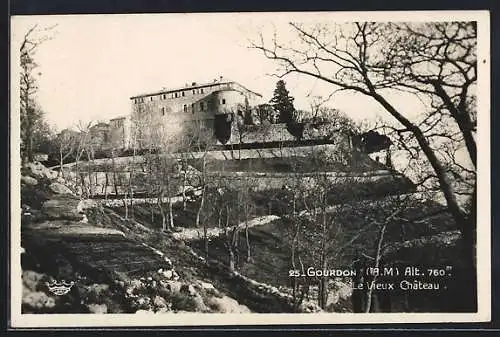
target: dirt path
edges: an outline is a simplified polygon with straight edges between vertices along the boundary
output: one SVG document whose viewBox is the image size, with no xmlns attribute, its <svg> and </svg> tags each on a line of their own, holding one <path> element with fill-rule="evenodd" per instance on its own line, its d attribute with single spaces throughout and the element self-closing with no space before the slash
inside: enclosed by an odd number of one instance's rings
<svg viewBox="0 0 500 337">
<path fill-rule="evenodd" d="M 173 238 L 181 240 L 193 240 L 200 239 L 204 237 L 204 233 L 203 228 L 186 228 L 179 232 L 173 233 Z M 279 216 L 273 215 L 268 215 L 255 218 L 251 220 L 247 223 L 248 228 L 264 225 L 269 223 L 280 218 Z M 220 235 L 224 233 L 223 229 L 219 228 L 207 228 L 207 237 L 215 237 Z M 238 224 L 238 228 L 243 229 L 246 227 L 245 222 Z"/>
</svg>

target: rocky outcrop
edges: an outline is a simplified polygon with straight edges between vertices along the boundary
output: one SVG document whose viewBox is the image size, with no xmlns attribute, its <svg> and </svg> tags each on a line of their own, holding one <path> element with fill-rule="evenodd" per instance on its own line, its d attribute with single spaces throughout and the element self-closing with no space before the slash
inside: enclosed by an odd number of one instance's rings
<svg viewBox="0 0 500 337">
<path fill-rule="evenodd" d="M 34 178 L 30 176 L 21 176 L 21 183 L 24 184 L 34 186 L 38 184 L 38 181 Z"/>
<path fill-rule="evenodd" d="M 71 195 L 65 195 L 63 196 L 58 196 L 52 199 L 45 201 L 42 205 L 41 211 L 48 219 L 55 220 L 74 220 L 78 221 L 83 219 L 83 212 L 79 211 L 78 208 L 80 201 L 79 199 Z"/>
<path fill-rule="evenodd" d="M 21 169 L 22 176 L 30 176 L 37 179 L 44 179 L 53 180 L 57 179 L 58 175 L 57 172 L 53 171 L 54 170 L 49 169 L 42 164 L 38 162 L 31 162 L 33 163 L 28 163 Z"/>
<path fill-rule="evenodd" d="M 58 182 L 54 182 L 49 185 L 50 190 L 56 194 L 73 194 L 73 192 L 66 186 Z"/>
<path fill-rule="evenodd" d="M 148 273 L 146 277 L 142 277 L 138 279 L 132 279 L 124 283 L 126 298 L 132 310 L 137 313 L 192 312 L 218 312 L 222 313 L 231 312 L 251 312 L 248 308 L 238 303 L 237 301 L 226 296 L 221 295 L 212 287 L 207 287 L 207 282 L 197 281 L 190 283 L 183 282 L 173 278 L 169 279 L 165 277 L 164 271 L 159 270 L 155 273 Z"/>
<path fill-rule="evenodd" d="M 59 220 L 47 221 L 31 225 L 30 230 L 37 231 L 40 235 L 49 236 L 47 237 L 53 236 L 61 238 L 70 237 L 76 237 L 82 239 L 87 239 L 93 237 L 125 237 L 125 234 L 119 230 L 88 225 L 83 223 Z"/>
<path fill-rule="evenodd" d="M 120 226 L 104 227 L 99 217 L 94 214 L 99 211 L 95 202 L 78 198 L 57 178 L 57 174 L 39 164 L 29 164 L 23 170 L 22 185 L 27 189 L 23 191 L 33 197 L 22 206 L 22 245 L 23 290 L 22 307 L 23 313 L 84 313 L 105 314 L 109 313 L 218 312 L 249 312 L 248 308 L 218 291 L 211 283 L 194 280 L 184 280 L 174 268 L 172 261 L 162 252 L 146 243 L 143 237 L 128 237 L 133 231 L 150 234 L 152 230 L 140 224 L 117 217 Z M 63 280 L 72 281 L 73 285 L 67 294 L 61 295 L 52 292 L 48 285 Z M 35 191 L 44 191 L 36 195 Z"/>
<path fill-rule="evenodd" d="M 309 313 L 322 312 L 321 308 L 314 302 L 310 301 L 305 301 L 297 308 L 294 304 L 293 297 L 289 294 L 282 292 L 276 287 L 256 281 L 234 270 L 230 270 L 227 266 L 220 262 L 215 260 L 208 260 L 197 254 L 192 248 L 187 248 L 190 253 L 205 264 L 220 280 L 230 285 L 228 290 L 234 297 L 245 297 L 245 303 L 250 310 L 258 312 L 268 312 L 279 313 L 290 312 Z"/>
</svg>

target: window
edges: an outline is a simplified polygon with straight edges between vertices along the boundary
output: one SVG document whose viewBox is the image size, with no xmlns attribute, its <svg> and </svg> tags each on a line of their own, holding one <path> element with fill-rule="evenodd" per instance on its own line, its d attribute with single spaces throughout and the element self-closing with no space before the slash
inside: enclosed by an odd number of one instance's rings
<svg viewBox="0 0 500 337">
<path fill-rule="evenodd" d="M 202 87 L 200 90 L 201 95 L 202 94 L 204 93 L 204 89 Z"/>
<path fill-rule="evenodd" d="M 178 93 L 176 91 L 175 96 L 176 99 L 178 97 Z"/>
<path fill-rule="evenodd" d="M 166 99 L 166 94 L 163 94 L 163 99 Z"/>
<path fill-rule="evenodd" d="M 185 96 L 185 92 L 183 90 L 182 95 L 183 98 Z"/>
<path fill-rule="evenodd" d="M 187 112 L 187 106 L 185 103 L 183 107 L 184 112 Z"/>
<path fill-rule="evenodd" d="M 195 111 L 195 105 L 193 102 L 191 105 L 192 112 L 194 115 Z"/>
<path fill-rule="evenodd" d="M 152 97 L 151 95 L 150 100 L 153 101 L 153 96 Z"/>
<path fill-rule="evenodd" d="M 200 110 L 203 111 L 204 111 L 204 102 L 200 102 Z"/>
<path fill-rule="evenodd" d="M 224 99 L 222 99 L 222 104 L 226 104 L 226 100 Z"/>
<path fill-rule="evenodd" d="M 165 107 L 162 107 L 161 110 L 162 115 L 165 116 Z"/>
<path fill-rule="evenodd" d="M 196 90 L 194 88 L 193 90 L 193 94 L 196 94 Z"/>
</svg>

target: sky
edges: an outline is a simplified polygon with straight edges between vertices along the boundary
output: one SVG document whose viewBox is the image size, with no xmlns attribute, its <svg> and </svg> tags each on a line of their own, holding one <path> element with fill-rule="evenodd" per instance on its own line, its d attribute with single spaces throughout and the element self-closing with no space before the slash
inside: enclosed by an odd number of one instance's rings
<svg viewBox="0 0 500 337">
<path fill-rule="evenodd" d="M 254 91 L 261 93 L 266 101 L 271 98 L 277 78 L 270 75 L 276 72 L 276 63 L 266 59 L 259 51 L 249 48 L 251 40 L 256 38 L 259 31 L 265 25 L 274 24 L 276 18 L 262 15 L 224 14 L 209 15 L 197 14 L 150 14 L 146 15 L 102 15 L 14 17 L 12 23 L 12 50 L 18 50 L 23 37 L 27 30 L 35 24 L 42 28 L 58 24 L 50 32 L 52 39 L 43 43 L 38 49 L 35 58 L 38 65 L 37 76 L 39 85 L 38 100 L 50 124 L 58 130 L 73 126 L 79 122 L 97 121 L 130 114 L 131 107 L 129 97 L 140 93 L 181 86 L 193 82 L 208 82 L 220 76 L 236 81 Z M 295 97 L 295 108 L 308 110 L 313 96 L 327 97 L 332 89 L 313 80 L 290 76 L 285 79 L 291 96 Z M 329 105 L 344 111 L 356 120 L 374 116 L 382 110 L 368 98 L 346 93 L 335 97 Z"/>
<path fill-rule="evenodd" d="M 329 19 L 328 14 L 282 13 L 219 13 L 215 14 L 154 14 L 104 15 L 28 16 L 12 17 L 12 82 L 15 83 L 17 54 L 22 38 L 29 28 L 36 24 L 40 27 L 47 27 L 57 24 L 51 31 L 52 39 L 43 43 L 38 49 L 34 58 L 39 66 L 37 70 L 39 87 L 38 102 L 45 112 L 47 121 L 58 130 L 74 126 L 79 122 L 99 121 L 131 114 L 130 97 L 140 93 L 181 86 L 187 83 L 211 81 L 220 76 L 236 81 L 254 91 L 261 93 L 266 101 L 271 98 L 277 79 L 269 74 L 276 73 L 276 63 L 265 58 L 260 51 L 249 48 L 250 42 L 258 37 L 259 31 L 265 31 L 271 26 L 281 28 L 286 26 L 289 21 L 305 22 Z M 335 95 L 327 105 L 343 111 L 356 121 L 379 118 L 390 118 L 384 110 L 371 98 L 347 92 L 343 92 Z M 290 94 L 295 98 L 295 108 L 309 110 L 314 96 L 328 97 L 334 88 L 330 85 L 304 77 L 295 75 L 284 77 Z M 418 111 L 418 101 L 403 95 L 393 95 L 390 99 L 391 103 L 406 110 Z M 280 38 L 292 40 L 284 29 Z"/>
</svg>

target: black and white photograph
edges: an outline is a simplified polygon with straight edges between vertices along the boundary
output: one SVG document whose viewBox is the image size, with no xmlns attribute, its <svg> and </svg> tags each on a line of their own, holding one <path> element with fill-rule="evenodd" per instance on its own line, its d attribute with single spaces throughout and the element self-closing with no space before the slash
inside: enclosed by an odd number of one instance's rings
<svg viewBox="0 0 500 337">
<path fill-rule="evenodd" d="M 490 176 L 490 76 L 489 15 L 487 11 L 400 12 L 297 12 L 69 15 L 11 16 L 11 136 L 10 311 L 12 327 L 91 327 L 381 323 L 485 322 L 491 319 Z"/>
</svg>

